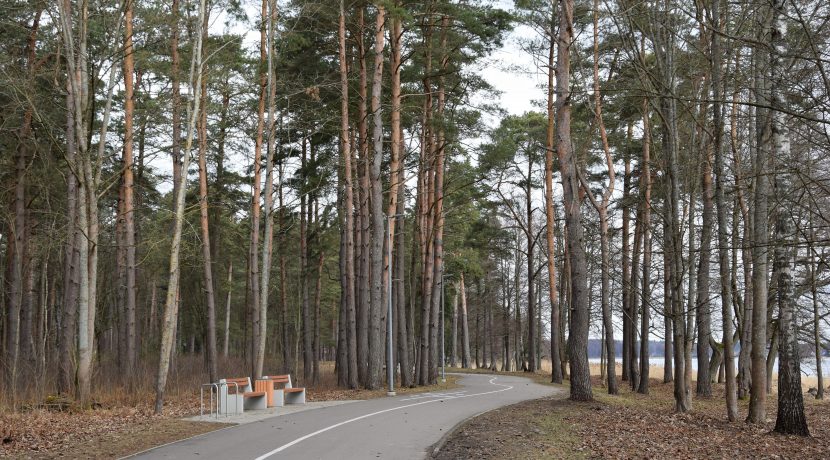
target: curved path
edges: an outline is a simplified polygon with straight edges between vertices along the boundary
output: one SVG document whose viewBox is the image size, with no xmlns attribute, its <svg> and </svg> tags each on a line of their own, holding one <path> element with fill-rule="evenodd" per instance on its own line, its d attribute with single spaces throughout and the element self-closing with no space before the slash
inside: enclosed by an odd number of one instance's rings
<svg viewBox="0 0 830 460">
<path fill-rule="evenodd" d="M 170 459 L 188 458 L 211 459 L 328 459 L 375 458 L 418 459 L 426 456 L 430 448 L 455 426 L 470 417 L 503 406 L 526 400 L 544 397 L 564 391 L 558 388 L 537 384 L 526 378 L 510 376 L 479 374 L 461 374 L 458 388 L 439 393 L 422 393 L 362 401 L 265 419 L 261 421 L 232 427 L 164 446 L 139 454 L 137 458 Z"/>
</svg>

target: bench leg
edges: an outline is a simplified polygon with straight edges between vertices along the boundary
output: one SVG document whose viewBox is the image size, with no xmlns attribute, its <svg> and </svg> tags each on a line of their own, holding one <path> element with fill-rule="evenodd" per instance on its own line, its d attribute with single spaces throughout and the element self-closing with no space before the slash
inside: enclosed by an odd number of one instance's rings
<svg viewBox="0 0 830 460">
<path fill-rule="evenodd" d="M 240 395 L 232 395 L 227 395 L 226 399 L 223 394 L 219 402 L 219 413 L 222 415 L 233 415 L 243 413 L 244 409 L 244 404 Z"/>
<path fill-rule="evenodd" d="M 281 389 L 275 389 L 273 392 L 273 403 L 271 407 L 283 407 L 285 404 L 285 392 Z"/>
<path fill-rule="evenodd" d="M 262 410 L 267 408 L 267 399 L 265 395 L 261 395 L 263 396 L 249 397 L 244 399 L 244 409 L 249 410 Z"/>
<path fill-rule="evenodd" d="M 286 403 L 291 404 L 306 404 L 305 391 L 300 392 L 292 392 L 286 394 Z"/>
</svg>

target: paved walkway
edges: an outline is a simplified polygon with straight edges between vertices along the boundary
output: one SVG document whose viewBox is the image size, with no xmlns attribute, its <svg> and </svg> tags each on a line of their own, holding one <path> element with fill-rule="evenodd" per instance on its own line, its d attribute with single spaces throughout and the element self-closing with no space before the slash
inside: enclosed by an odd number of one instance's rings
<svg viewBox="0 0 830 460">
<path fill-rule="evenodd" d="M 282 415 L 278 412 L 271 416 L 160 447 L 138 455 L 138 458 L 167 459 L 189 458 L 210 459 L 353 459 L 381 458 L 386 459 L 419 459 L 425 457 L 432 446 L 454 427 L 470 417 L 493 409 L 525 400 L 540 398 L 565 391 L 560 388 L 538 384 L 523 377 L 480 374 L 463 374 L 458 382 L 461 387 L 446 392 L 414 394 L 337 404 Z"/>
<path fill-rule="evenodd" d="M 251 423 L 274 417 L 285 416 L 301 412 L 335 406 L 349 403 L 358 402 L 361 400 L 342 400 L 338 401 L 326 401 L 308 402 L 304 405 L 296 404 L 286 405 L 282 407 L 275 407 L 262 410 L 251 410 L 238 414 L 213 416 L 207 415 L 191 417 L 184 419 L 188 421 L 239 424 L 244 424 Z"/>
</svg>

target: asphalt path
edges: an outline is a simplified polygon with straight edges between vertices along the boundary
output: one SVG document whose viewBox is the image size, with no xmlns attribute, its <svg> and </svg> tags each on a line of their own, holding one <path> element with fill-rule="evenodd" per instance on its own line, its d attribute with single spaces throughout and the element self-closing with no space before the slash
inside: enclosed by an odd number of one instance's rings
<svg viewBox="0 0 830 460">
<path fill-rule="evenodd" d="M 441 392 L 412 394 L 361 401 L 264 419 L 260 421 L 227 428 L 163 446 L 140 454 L 134 458 L 171 459 L 195 458 L 204 459 L 372 459 L 421 459 L 454 427 L 472 416 L 521 401 L 549 396 L 564 391 L 558 388 L 537 384 L 526 378 L 511 376 L 479 374 L 459 374 L 459 387 Z"/>
</svg>

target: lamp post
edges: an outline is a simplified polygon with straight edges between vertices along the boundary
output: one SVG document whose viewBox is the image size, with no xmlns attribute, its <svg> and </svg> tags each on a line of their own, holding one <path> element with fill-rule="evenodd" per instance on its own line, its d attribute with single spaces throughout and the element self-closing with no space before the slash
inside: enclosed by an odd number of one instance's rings
<svg viewBox="0 0 830 460">
<path fill-rule="evenodd" d="M 394 385 L 394 371 L 393 338 L 393 316 L 392 283 L 393 279 L 392 274 L 392 245 L 391 220 L 404 215 L 402 214 L 394 214 L 386 217 L 387 229 L 387 251 L 388 271 L 387 282 L 388 280 L 387 293 L 388 300 L 387 305 L 388 308 L 387 315 L 387 375 L 388 387 L 387 396 L 396 396 Z"/>
</svg>

